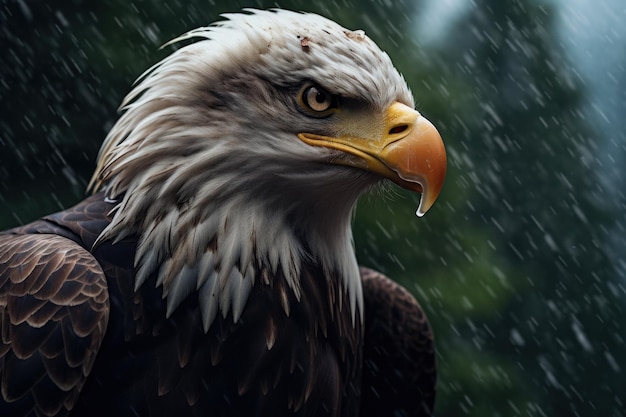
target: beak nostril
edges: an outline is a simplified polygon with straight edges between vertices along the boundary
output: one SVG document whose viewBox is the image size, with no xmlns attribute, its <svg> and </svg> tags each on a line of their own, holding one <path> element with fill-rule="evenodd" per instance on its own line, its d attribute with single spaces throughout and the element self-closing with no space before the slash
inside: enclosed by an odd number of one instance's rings
<svg viewBox="0 0 626 417">
<path fill-rule="evenodd" d="M 389 133 L 390 135 L 397 134 L 401 133 L 407 130 L 409 126 L 407 124 L 403 124 L 394 127 L 389 130 Z"/>
</svg>

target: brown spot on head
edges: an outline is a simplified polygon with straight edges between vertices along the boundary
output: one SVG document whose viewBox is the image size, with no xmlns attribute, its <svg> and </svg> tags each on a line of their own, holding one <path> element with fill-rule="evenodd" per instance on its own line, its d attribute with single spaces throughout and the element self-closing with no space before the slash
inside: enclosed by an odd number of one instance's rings
<svg viewBox="0 0 626 417">
<path fill-rule="evenodd" d="M 362 30 L 356 30 L 354 31 L 344 31 L 344 34 L 349 38 L 358 41 L 364 41 L 366 36 L 364 31 Z"/>
<path fill-rule="evenodd" d="M 308 37 L 302 37 L 300 41 L 301 46 L 302 48 L 305 52 L 309 52 L 310 46 L 309 47 L 310 38 Z"/>
</svg>

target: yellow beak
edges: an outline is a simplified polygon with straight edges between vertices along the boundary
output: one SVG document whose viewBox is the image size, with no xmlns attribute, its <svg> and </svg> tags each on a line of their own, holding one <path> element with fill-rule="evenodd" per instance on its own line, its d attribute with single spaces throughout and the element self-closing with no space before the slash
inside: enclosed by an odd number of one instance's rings
<svg viewBox="0 0 626 417">
<path fill-rule="evenodd" d="M 442 139 L 435 127 L 415 110 L 396 101 L 385 112 L 381 120 L 364 120 L 347 122 L 347 132 L 336 137 L 326 136 L 309 133 L 301 133 L 297 136 L 309 145 L 326 147 L 344 152 L 347 156 L 334 161 L 336 163 L 368 170 L 391 180 L 404 188 L 414 191 L 422 192 L 422 198 L 417 211 L 417 216 L 422 216 L 432 207 L 442 188 L 446 172 L 447 163 L 445 150 Z"/>
</svg>

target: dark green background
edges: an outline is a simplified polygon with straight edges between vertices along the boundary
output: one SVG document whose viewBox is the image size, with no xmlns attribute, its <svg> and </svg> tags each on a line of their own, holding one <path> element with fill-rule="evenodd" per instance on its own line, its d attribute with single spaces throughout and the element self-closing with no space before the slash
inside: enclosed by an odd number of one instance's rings
<svg viewBox="0 0 626 417">
<path fill-rule="evenodd" d="M 556 10 L 554 3 L 525 0 L 478 0 L 433 42 L 421 43 L 417 26 L 424 1 L 255 2 L 231 1 L 160 2 L 155 0 L 59 1 L 21 1 L 0 2 L 0 228 L 7 228 L 68 206 L 83 198 L 99 146 L 117 116 L 116 108 L 136 77 L 172 50 L 158 47 L 178 34 L 218 19 L 219 13 L 237 11 L 244 7 L 282 7 L 321 13 L 352 29 L 362 29 L 388 52 L 413 89 L 419 109 L 438 127 L 447 145 L 449 169 L 445 187 L 435 207 L 421 220 L 414 216 L 419 197 L 395 190 L 393 195 L 364 197 L 355 220 L 354 231 L 359 261 L 393 276 L 415 294 L 429 314 L 436 335 L 440 373 L 436 408 L 438 416 L 624 416 L 626 349 L 621 323 L 624 319 L 625 287 L 622 237 L 624 193 L 602 175 L 603 136 L 593 115 L 586 111 L 590 87 L 572 65 L 555 30 Z M 624 149 L 624 134 L 611 137 L 616 149 Z M 625 86 L 624 68 L 616 72 Z"/>
</svg>

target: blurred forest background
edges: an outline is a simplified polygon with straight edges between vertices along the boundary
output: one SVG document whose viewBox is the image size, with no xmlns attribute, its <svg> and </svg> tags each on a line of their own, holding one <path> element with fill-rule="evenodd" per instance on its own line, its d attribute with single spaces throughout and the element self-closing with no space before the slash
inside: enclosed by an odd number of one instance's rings
<svg viewBox="0 0 626 417">
<path fill-rule="evenodd" d="M 410 289 L 426 309 L 437 339 L 439 374 L 437 416 L 626 416 L 626 336 L 622 325 L 626 318 L 626 264 L 624 260 L 626 128 L 626 6 L 618 0 L 587 1 L 527 0 L 426 0 L 246 1 L 68 0 L 64 1 L 4 0 L 0 4 L 0 229 L 8 228 L 69 206 L 83 198 L 100 144 L 117 116 L 117 107 L 137 76 L 173 50 L 159 47 L 174 36 L 219 19 L 219 14 L 247 7 L 280 7 L 321 13 L 352 29 L 362 29 L 388 52 L 411 86 L 420 110 L 440 129 L 449 155 L 449 174 L 440 199 L 422 220 L 414 216 L 419 197 L 398 192 L 390 196 L 375 195 L 364 198 L 355 219 L 355 241 L 360 262 L 383 271 Z"/>
</svg>

